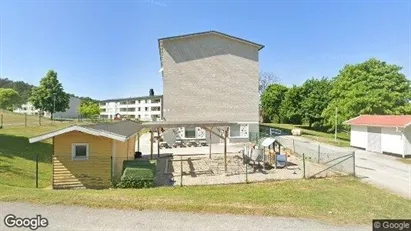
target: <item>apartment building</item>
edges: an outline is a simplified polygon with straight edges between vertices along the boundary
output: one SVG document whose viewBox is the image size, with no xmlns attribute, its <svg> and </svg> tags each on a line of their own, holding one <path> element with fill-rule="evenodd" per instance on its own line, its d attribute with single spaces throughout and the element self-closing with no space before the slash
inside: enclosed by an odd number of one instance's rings
<svg viewBox="0 0 411 231">
<path fill-rule="evenodd" d="M 162 119 L 162 109 L 163 95 L 155 95 L 151 88 L 149 96 L 135 97 L 123 98 L 111 99 L 99 101 L 100 110 L 100 118 L 113 119 L 117 117 L 120 118 L 138 119 L 142 121 L 156 121 Z"/>
<path fill-rule="evenodd" d="M 69 108 L 65 110 L 67 111 L 61 112 L 57 112 L 54 114 L 54 118 L 57 119 L 77 119 L 79 114 L 78 112 L 79 106 L 80 108 L 81 99 L 76 97 L 71 96 L 69 102 Z M 28 103 L 23 104 L 19 107 L 13 110 L 13 112 L 18 113 L 30 115 L 38 115 L 39 113 L 39 109 L 36 109 L 30 102 L 26 102 Z M 50 118 L 51 117 L 51 113 L 46 111 L 47 112 L 43 112 L 43 116 L 46 117 Z"/>
<path fill-rule="evenodd" d="M 259 51 L 265 46 L 253 42 L 216 31 L 196 33 L 158 39 L 163 80 L 164 108 L 164 119 L 168 121 L 219 121 L 234 122 L 238 124 L 229 128 L 229 142 L 241 142 L 248 141 L 251 133 L 256 134 L 259 130 L 259 97 L 258 93 L 259 69 Z M 202 128 L 179 128 L 177 132 L 181 138 L 200 138 L 209 137 Z M 211 139 L 219 142 L 219 138 Z"/>
</svg>

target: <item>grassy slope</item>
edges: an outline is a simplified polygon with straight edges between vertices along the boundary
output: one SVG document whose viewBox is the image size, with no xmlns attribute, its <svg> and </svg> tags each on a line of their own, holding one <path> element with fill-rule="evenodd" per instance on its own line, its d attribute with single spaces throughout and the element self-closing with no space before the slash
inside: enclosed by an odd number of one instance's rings
<svg viewBox="0 0 411 231">
<path fill-rule="evenodd" d="M 334 141 L 334 133 L 329 133 L 318 131 L 312 130 L 314 129 L 309 129 L 308 126 L 300 125 L 284 124 L 280 124 L 264 123 L 263 125 L 283 130 L 290 134 L 291 134 L 291 129 L 296 128 L 301 128 L 303 133 L 302 137 L 306 137 L 317 141 L 331 144 L 344 147 L 349 147 L 350 143 L 349 133 L 345 132 L 341 132 L 337 133 L 337 142 Z"/>
<path fill-rule="evenodd" d="M 399 197 L 378 189 L 370 185 L 363 184 L 359 180 L 351 178 L 336 178 L 332 179 L 300 180 L 263 183 L 219 186 L 173 187 L 134 190 L 130 189 L 100 190 L 56 190 L 20 188 L 0 185 L 0 201 L 22 201 L 45 204 L 83 205 L 93 207 L 99 207 L 127 209 L 159 209 L 163 210 L 242 214 L 253 215 L 300 217 L 316 219 L 339 224 L 370 224 L 371 220 L 377 218 L 406 218 L 406 214 L 411 214 L 411 201 Z"/>
<path fill-rule="evenodd" d="M 70 123 L 56 123 L 52 125 L 29 127 L 17 127 L 0 129 L 0 180 L 0 184 L 7 185 L 25 187 L 35 187 L 35 162 L 36 154 L 39 154 L 39 187 L 46 187 L 51 185 L 51 159 L 52 147 L 51 140 L 32 144 L 28 143 L 28 138 L 71 125 Z"/>
<path fill-rule="evenodd" d="M 5 126 L 9 125 L 18 126 L 24 126 L 25 124 L 25 115 L 23 114 L 16 113 L 0 109 L 0 115 L 3 114 L 3 123 Z M 39 116 L 29 115 L 27 117 L 27 124 L 30 125 L 39 125 Z M 52 121 L 46 117 L 42 117 L 40 121 L 44 124 L 48 124 L 52 123 Z"/>
</svg>

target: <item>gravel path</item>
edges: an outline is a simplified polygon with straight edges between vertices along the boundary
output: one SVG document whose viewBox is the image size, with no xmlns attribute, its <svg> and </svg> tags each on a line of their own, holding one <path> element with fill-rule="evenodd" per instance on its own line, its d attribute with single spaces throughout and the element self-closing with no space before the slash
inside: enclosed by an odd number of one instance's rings
<svg viewBox="0 0 411 231">
<path fill-rule="evenodd" d="M 50 206 L 20 203 L 4 203 L 0 202 L 0 213 L 1 219 L 0 230 L 20 230 L 15 228 L 11 229 L 4 226 L 4 217 L 8 214 L 13 214 L 19 217 L 35 217 L 38 213 L 43 217 L 48 219 L 49 226 L 45 228 L 40 228 L 37 230 L 170 230 L 276 230 L 371 230 L 371 226 L 361 226 L 357 227 L 349 226 L 337 226 L 321 223 L 317 221 L 304 219 L 275 217 L 247 216 L 183 213 L 156 211 L 118 210 L 112 209 L 101 209 L 73 206 L 62 206 L 56 205 Z"/>
</svg>

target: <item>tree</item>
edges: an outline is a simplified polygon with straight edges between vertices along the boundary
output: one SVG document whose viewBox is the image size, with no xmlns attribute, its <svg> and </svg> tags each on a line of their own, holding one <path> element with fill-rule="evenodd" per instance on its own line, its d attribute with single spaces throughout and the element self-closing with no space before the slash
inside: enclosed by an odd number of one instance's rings
<svg viewBox="0 0 411 231">
<path fill-rule="evenodd" d="M 17 103 L 26 103 L 29 98 L 30 97 L 33 86 L 29 84 L 22 81 L 13 81 L 6 78 L 0 78 L 0 88 L 9 88 L 13 89 L 19 93 L 21 100 Z"/>
<path fill-rule="evenodd" d="M 259 75 L 259 94 L 261 97 L 263 93 L 267 88 L 268 86 L 272 84 L 277 83 L 279 82 L 279 78 L 273 73 L 269 72 L 260 72 Z"/>
<path fill-rule="evenodd" d="M 324 110 L 327 106 L 330 100 L 329 92 L 332 87 L 331 83 L 328 79 L 324 77 L 320 79 L 316 79 L 312 78 L 305 81 L 301 88 L 301 93 L 302 97 L 301 106 L 303 119 L 308 122 L 310 129 L 312 126 L 312 124 L 318 122 L 320 126 L 324 123 L 322 121 L 323 119 L 322 114 Z"/>
<path fill-rule="evenodd" d="M 100 113 L 100 109 L 98 103 L 96 103 L 92 101 L 85 100 L 83 101 L 82 101 L 80 105 L 79 112 L 83 117 L 89 118 L 93 118 L 99 115 Z"/>
<path fill-rule="evenodd" d="M 0 88 L 0 108 L 10 110 L 12 110 L 14 106 L 16 106 L 20 100 L 20 97 L 17 91 L 14 90 L 9 88 Z"/>
<path fill-rule="evenodd" d="M 34 107 L 39 109 L 43 111 L 47 111 L 52 113 L 52 117 L 55 112 L 64 112 L 69 106 L 69 94 L 65 93 L 61 83 L 57 80 L 57 72 L 53 71 L 54 70 L 50 70 L 45 74 L 47 75 L 40 80 L 40 85 L 34 88 L 31 95 L 30 100 Z"/>
<path fill-rule="evenodd" d="M 264 92 L 261 97 L 261 105 L 263 112 L 264 112 L 263 117 L 264 122 L 274 122 L 275 117 L 279 118 L 277 122 L 281 122 L 280 106 L 288 89 L 288 88 L 280 84 L 270 84 Z"/>
<path fill-rule="evenodd" d="M 302 99 L 301 88 L 295 85 L 287 91 L 284 96 L 284 99 L 281 104 L 280 109 L 280 113 L 283 119 L 283 121 L 282 122 L 294 124 L 301 124 L 302 120 L 302 116 L 301 103 Z"/>
<path fill-rule="evenodd" d="M 362 63 L 353 65 L 346 65 L 333 80 L 332 89 L 330 92 L 331 101 L 323 113 L 325 119 L 325 124 L 334 129 L 336 108 L 338 108 L 338 125 L 344 121 L 362 114 L 404 114 L 409 108 L 409 104 L 411 97 L 410 81 L 406 79 L 405 75 L 399 72 L 403 68 L 396 65 L 392 65 L 382 61 L 372 58 Z"/>
</svg>

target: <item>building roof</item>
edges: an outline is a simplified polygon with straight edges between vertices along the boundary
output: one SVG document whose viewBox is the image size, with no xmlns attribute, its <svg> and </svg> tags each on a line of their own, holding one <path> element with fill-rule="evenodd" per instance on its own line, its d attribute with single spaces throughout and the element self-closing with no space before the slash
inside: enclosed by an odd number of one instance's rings
<svg viewBox="0 0 411 231">
<path fill-rule="evenodd" d="M 410 125 L 411 125 L 411 115 L 361 115 L 357 117 L 356 117 L 344 122 L 344 124 L 351 125 L 367 126 L 380 127 L 406 127 Z"/>
<path fill-rule="evenodd" d="M 231 39 L 245 43 L 249 44 L 250 45 L 255 46 L 260 50 L 264 48 L 264 45 L 260 44 L 247 40 L 240 38 L 214 30 L 210 30 L 210 31 L 201 32 L 186 34 L 176 36 L 166 37 L 158 39 L 158 45 L 160 56 L 160 61 L 161 67 L 163 67 L 162 54 L 162 41 L 168 40 L 172 40 L 190 37 L 199 36 L 210 34 L 214 34 Z"/>
<path fill-rule="evenodd" d="M 75 125 L 71 126 L 48 133 L 33 137 L 29 139 L 29 143 L 34 143 L 60 135 L 73 131 L 77 131 L 96 136 L 104 137 L 116 140 L 123 142 L 128 140 L 131 137 L 139 132 L 142 128 L 141 124 L 131 121 L 123 121 L 119 122 L 109 123 L 104 123 L 88 125 Z"/>
<path fill-rule="evenodd" d="M 166 37 L 158 39 L 159 42 L 165 40 L 177 39 L 189 37 L 206 35 L 207 34 L 214 34 L 229 38 L 235 40 L 242 42 L 247 43 L 251 45 L 259 47 L 258 48 L 258 50 L 261 50 L 265 46 L 251 41 L 240 38 L 230 35 L 218 31 L 212 30 L 209 31 L 194 33 L 186 34 L 175 36 L 170 37 Z"/>
<path fill-rule="evenodd" d="M 155 95 L 151 96 L 147 96 L 133 97 L 123 98 L 109 99 L 97 101 L 100 102 L 114 102 L 130 100 L 149 99 L 147 98 L 160 98 L 164 96 L 162 95 Z"/>
</svg>

